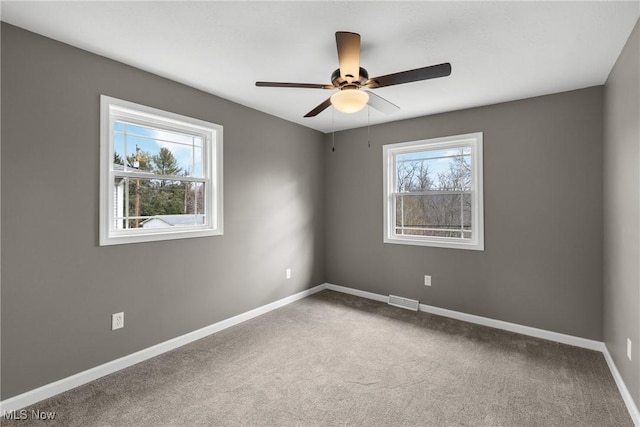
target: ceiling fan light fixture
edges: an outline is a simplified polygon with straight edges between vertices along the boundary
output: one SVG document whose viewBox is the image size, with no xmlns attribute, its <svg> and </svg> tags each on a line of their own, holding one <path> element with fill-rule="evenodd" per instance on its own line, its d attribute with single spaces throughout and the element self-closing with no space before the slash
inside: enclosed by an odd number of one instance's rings
<svg viewBox="0 0 640 427">
<path fill-rule="evenodd" d="M 335 109 L 344 113 L 354 113 L 363 109 L 369 100 L 369 96 L 367 92 L 356 89 L 343 89 L 331 96 L 330 100 Z"/>
</svg>

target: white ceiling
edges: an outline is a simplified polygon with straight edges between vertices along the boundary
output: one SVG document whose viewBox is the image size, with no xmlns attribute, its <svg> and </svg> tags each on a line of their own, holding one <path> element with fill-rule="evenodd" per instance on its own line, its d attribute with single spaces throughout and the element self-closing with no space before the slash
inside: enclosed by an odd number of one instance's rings
<svg viewBox="0 0 640 427">
<path fill-rule="evenodd" d="M 371 108 L 370 119 L 372 124 L 467 108 L 603 84 L 640 15 L 640 1 L 621 2 L 518 2 L 363 2 L 359 1 L 237 2 L 148 1 L 138 2 L 25 2 L 1 1 L 1 19 L 6 22 L 183 83 L 256 109 L 325 132 L 367 125 L 367 109 L 355 114 L 334 113 L 328 109 L 314 119 L 302 116 L 331 95 L 329 90 L 260 88 L 254 86 L 256 80 L 313 83 L 330 83 L 331 72 L 338 68 L 334 32 L 339 31 L 358 32 L 362 37 L 361 66 L 367 69 L 371 77 L 447 62 L 452 63 L 452 74 L 448 77 L 376 89 L 377 94 L 400 106 L 400 111 L 387 116 Z"/>
</svg>

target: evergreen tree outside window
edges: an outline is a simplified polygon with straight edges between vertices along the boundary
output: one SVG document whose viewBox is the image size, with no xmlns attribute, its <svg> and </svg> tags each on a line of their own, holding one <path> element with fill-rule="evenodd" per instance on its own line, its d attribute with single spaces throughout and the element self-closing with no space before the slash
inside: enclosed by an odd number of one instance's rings
<svg viewBox="0 0 640 427">
<path fill-rule="evenodd" d="M 101 176 L 100 219 L 100 245 L 107 245 L 217 235 L 222 234 L 222 126 L 196 119 L 109 97 L 102 95 L 101 100 Z"/>
</svg>

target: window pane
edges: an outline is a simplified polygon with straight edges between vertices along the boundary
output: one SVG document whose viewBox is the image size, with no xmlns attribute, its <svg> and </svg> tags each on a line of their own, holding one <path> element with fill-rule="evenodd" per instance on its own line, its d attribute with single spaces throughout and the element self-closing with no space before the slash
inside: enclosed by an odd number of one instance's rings
<svg viewBox="0 0 640 427">
<path fill-rule="evenodd" d="M 423 151 L 396 155 L 396 169 L 397 175 L 395 192 L 411 192 L 440 190 L 441 191 L 467 191 L 471 189 L 471 152 L 469 147 L 452 149 Z"/>
<path fill-rule="evenodd" d="M 403 194 L 395 196 L 396 206 L 396 219 L 395 228 L 398 235 L 413 235 L 445 237 L 470 238 L 468 233 L 463 232 L 471 230 L 471 218 L 472 210 L 470 194 L 446 194 L 424 195 L 409 195 Z"/>
<path fill-rule="evenodd" d="M 120 122 L 116 122 L 114 129 L 114 151 L 127 161 L 127 166 L 134 169 L 147 171 L 154 174 L 180 176 L 203 177 L 203 138 L 186 134 L 181 134 L 151 127 L 147 127 Z"/>
<path fill-rule="evenodd" d="M 114 220 L 116 229 L 131 228 L 162 228 L 198 225 L 204 225 L 204 183 L 177 180 L 175 181 L 150 179 L 122 178 L 115 178 L 114 185 Z"/>
</svg>

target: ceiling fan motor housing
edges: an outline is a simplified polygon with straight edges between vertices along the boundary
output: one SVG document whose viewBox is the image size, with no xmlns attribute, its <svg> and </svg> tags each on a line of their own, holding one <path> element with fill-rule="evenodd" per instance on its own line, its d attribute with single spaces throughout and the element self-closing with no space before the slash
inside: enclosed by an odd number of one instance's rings
<svg viewBox="0 0 640 427">
<path fill-rule="evenodd" d="M 357 89 L 364 85 L 368 81 L 369 77 L 367 70 L 361 67 L 359 69 L 359 74 L 358 79 L 354 78 L 351 82 L 342 78 L 341 76 L 340 69 L 336 69 L 331 76 L 331 81 L 334 86 L 339 89 L 349 88 L 352 89 L 354 88 Z"/>
</svg>

